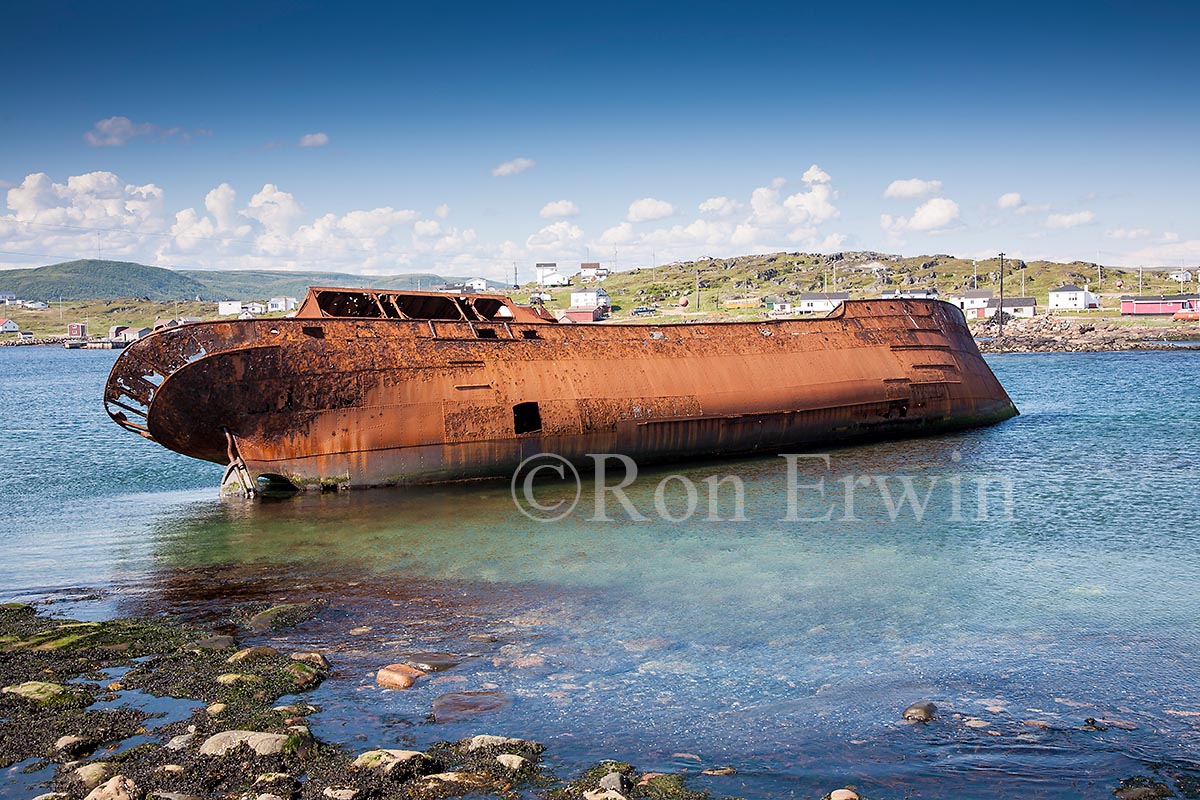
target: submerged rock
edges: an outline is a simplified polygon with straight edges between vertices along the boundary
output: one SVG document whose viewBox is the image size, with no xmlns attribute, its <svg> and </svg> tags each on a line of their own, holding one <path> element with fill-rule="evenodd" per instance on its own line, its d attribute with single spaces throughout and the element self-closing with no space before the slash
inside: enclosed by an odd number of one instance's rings
<svg viewBox="0 0 1200 800">
<path fill-rule="evenodd" d="M 505 708 L 512 702 L 509 696 L 497 691 L 480 691 L 476 692 L 461 692 L 444 694 L 434 700 L 432 706 L 432 715 L 435 722 L 444 723 L 459 721 L 477 715 Z"/>
<path fill-rule="evenodd" d="M 407 659 L 405 663 L 424 672 L 436 672 L 448 670 L 462 663 L 465 657 L 443 652 L 416 653 Z"/>
<path fill-rule="evenodd" d="M 464 740 L 460 743 L 464 750 L 471 752 L 487 748 L 509 746 L 520 747 L 528 745 L 537 747 L 536 743 L 514 738 L 494 735 L 480 734 Z"/>
<path fill-rule="evenodd" d="M 846 788 L 842 788 L 833 791 L 827 796 L 828 800 L 860 800 L 860 795 L 852 789 Z"/>
<path fill-rule="evenodd" d="M 380 669 L 376 674 L 376 682 L 383 688 L 402 690 L 412 687 L 418 678 L 425 677 L 426 673 L 418 668 L 405 664 L 393 664 Z"/>
<path fill-rule="evenodd" d="M 921 701 L 910 705 L 903 711 L 902 716 L 905 720 L 924 723 L 932 720 L 936 716 L 937 708 L 934 703 L 927 701 Z"/>
</svg>

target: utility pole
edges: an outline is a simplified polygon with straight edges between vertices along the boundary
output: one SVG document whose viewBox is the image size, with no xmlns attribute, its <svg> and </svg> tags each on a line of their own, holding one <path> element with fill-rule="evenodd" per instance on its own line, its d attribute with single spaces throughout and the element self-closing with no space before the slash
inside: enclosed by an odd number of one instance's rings
<svg viewBox="0 0 1200 800">
<path fill-rule="evenodd" d="M 1138 295 L 1142 295 L 1143 291 L 1143 267 L 1139 264 L 1139 284 Z"/>
<path fill-rule="evenodd" d="M 1000 269 L 999 287 L 1000 293 L 998 316 L 999 321 L 998 336 L 1003 335 L 1004 313 L 1004 261 L 1005 253 L 999 253 Z"/>
<path fill-rule="evenodd" d="M 519 288 L 518 273 L 518 268 L 517 263 L 515 260 L 513 263 L 513 273 L 514 277 L 513 284 L 514 289 Z"/>
<path fill-rule="evenodd" d="M 695 308 L 696 312 L 700 310 L 700 271 L 698 267 L 695 276 L 695 295 L 696 299 Z"/>
<path fill-rule="evenodd" d="M 977 261 L 973 260 L 973 289 L 978 289 L 978 272 Z"/>
<path fill-rule="evenodd" d="M 1025 269 L 1023 266 L 1021 273 L 1021 296 L 1024 297 L 1025 295 Z"/>
</svg>

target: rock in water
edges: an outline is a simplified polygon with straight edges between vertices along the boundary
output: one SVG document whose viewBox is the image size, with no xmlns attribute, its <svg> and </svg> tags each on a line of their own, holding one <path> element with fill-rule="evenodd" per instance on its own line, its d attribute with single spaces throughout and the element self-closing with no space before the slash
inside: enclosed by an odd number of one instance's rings
<svg viewBox="0 0 1200 800">
<path fill-rule="evenodd" d="M 598 785 L 600 789 L 615 791 L 623 794 L 628 792 L 632 787 L 631 783 L 627 777 L 621 773 L 614 771 L 605 775 L 599 780 Z"/>
<path fill-rule="evenodd" d="M 432 708 L 434 721 L 441 723 L 456 722 L 480 714 L 506 708 L 511 702 L 511 698 L 501 692 L 489 691 L 479 691 L 477 692 L 466 692 L 450 693 L 440 696 L 433 701 Z"/>
<path fill-rule="evenodd" d="M 496 757 L 497 762 L 503 766 L 514 771 L 519 771 L 528 763 L 526 759 L 518 755 L 512 754 L 501 754 Z"/>
<path fill-rule="evenodd" d="M 436 672 L 448 670 L 458 665 L 464 661 L 464 657 L 448 653 L 439 652 L 415 653 L 406 660 L 407 664 L 425 672 Z"/>
<path fill-rule="evenodd" d="M 392 664 L 379 670 L 376 675 L 376 682 L 384 688 L 404 690 L 409 688 L 415 683 L 417 679 L 425 676 L 426 672 L 406 664 Z"/>
<path fill-rule="evenodd" d="M 829 800 L 860 800 L 860 796 L 852 790 L 845 788 L 835 790 L 828 795 Z"/>
<path fill-rule="evenodd" d="M 905 720 L 925 723 L 931 721 L 936 714 L 937 709 L 934 703 L 927 701 L 913 703 L 904 710 L 902 715 Z"/>
</svg>

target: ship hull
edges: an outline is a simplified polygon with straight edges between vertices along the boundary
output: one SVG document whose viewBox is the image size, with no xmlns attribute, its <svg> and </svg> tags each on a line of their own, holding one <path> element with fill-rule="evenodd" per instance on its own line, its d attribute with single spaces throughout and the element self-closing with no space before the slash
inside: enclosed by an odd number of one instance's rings
<svg viewBox="0 0 1200 800">
<path fill-rule="evenodd" d="M 586 466 L 596 452 L 624 454 L 641 463 L 783 451 L 824 443 L 911 436 L 996 423 L 1018 412 L 981 356 L 958 309 L 936 300 L 847 301 L 830 318 L 677 325 L 586 325 L 332 318 L 199 323 L 159 332 L 125 350 L 115 366 L 105 393 L 110 412 L 118 422 L 178 452 L 222 464 L 239 458 L 252 478 L 282 479 L 298 487 L 355 487 L 428 483 L 510 475 L 524 458 L 547 451 Z"/>
</svg>

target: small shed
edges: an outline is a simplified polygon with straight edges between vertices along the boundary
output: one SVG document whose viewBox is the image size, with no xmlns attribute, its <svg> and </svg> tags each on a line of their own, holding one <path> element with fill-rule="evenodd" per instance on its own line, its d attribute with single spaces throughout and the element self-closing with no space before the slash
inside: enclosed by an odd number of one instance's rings
<svg viewBox="0 0 1200 800">
<path fill-rule="evenodd" d="M 565 319 L 569 320 L 576 323 L 587 322 L 596 322 L 604 319 L 604 312 L 602 307 L 597 305 L 584 307 L 572 306 L 565 311 L 563 315 Z"/>
</svg>

